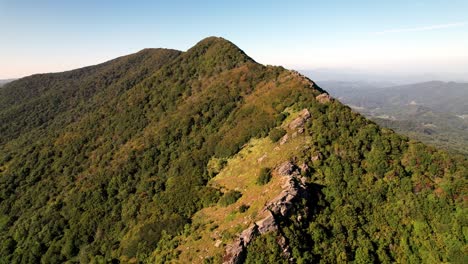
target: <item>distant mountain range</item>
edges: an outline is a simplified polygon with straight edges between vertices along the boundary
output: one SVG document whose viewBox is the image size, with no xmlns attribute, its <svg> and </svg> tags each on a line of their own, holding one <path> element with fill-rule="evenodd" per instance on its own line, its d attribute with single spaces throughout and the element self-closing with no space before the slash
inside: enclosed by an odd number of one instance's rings
<svg viewBox="0 0 468 264">
<path fill-rule="evenodd" d="M 398 86 L 386 87 L 373 86 L 372 84 L 357 82 L 324 81 L 319 84 L 336 97 L 356 110 L 374 120 L 381 125 L 392 128 L 399 132 L 433 145 L 464 154 L 468 154 L 468 83 L 460 83 L 435 81 Z"/>
<path fill-rule="evenodd" d="M 391 72 L 383 70 L 370 70 L 346 68 L 320 68 L 316 69 L 302 70 L 300 71 L 307 76 L 313 76 L 315 81 L 319 82 L 326 81 L 355 82 L 362 82 L 371 83 L 377 86 L 383 85 L 389 87 L 389 86 L 402 85 L 413 83 L 420 83 L 435 80 L 439 80 L 447 82 L 451 81 L 460 82 L 468 82 L 468 71 L 454 72 L 446 72 L 418 73 L 414 72 L 410 73 L 406 71 L 399 71 Z"/>
</svg>

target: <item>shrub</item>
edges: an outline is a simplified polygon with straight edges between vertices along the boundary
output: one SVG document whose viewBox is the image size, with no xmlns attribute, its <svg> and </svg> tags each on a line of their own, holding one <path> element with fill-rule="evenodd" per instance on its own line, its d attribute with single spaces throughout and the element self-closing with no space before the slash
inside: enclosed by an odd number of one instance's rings
<svg viewBox="0 0 468 264">
<path fill-rule="evenodd" d="M 246 212 L 249 208 L 249 206 L 244 204 L 242 204 L 239 208 L 239 212 L 242 213 Z"/>
<path fill-rule="evenodd" d="M 280 128 L 275 128 L 271 130 L 269 134 L 270 139 L 274 142 L 276 142 L 286 134 L 286 131 L 284 129 Z"/>
<path fill-rule="evenodd" d="M 259 185 L 264 185 L 268 183 L 271 179 L 271 169 L 269 168 L 263 168 L 260 170 L 259 177 L 257 179 L 256 183 Z"/>
<path fill-rule="evenodd" d="M 207 169 L 210 176 L 211 177 L 213 177 L 217 175 L 224 167 L 227 163 L 227 160 L 225 159 L 212 157 L 214 158 L 210 159 L 207 165 Z"/>
<path fill-rule="evenodd" d="M 234 203 L 242 196 L 241 192 L 233 190 L 224 194 L 223 197 L 220 198 L 219 203 L 221 206 L 225 206 L 224 207 Z"/>
<path fill-rule="evenodd" d="M 276 118 L 276 124 L 279 125 L 289 116 L 289 113 L 285 112 L 283 112 L 279 114 Z"/>
</svg>

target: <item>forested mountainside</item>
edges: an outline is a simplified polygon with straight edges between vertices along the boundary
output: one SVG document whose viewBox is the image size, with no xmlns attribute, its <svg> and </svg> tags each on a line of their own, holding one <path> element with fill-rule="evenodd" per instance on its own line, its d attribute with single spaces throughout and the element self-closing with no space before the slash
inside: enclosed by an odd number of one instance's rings
<svg viewBox="0 0 468 264">
<path fill-rule="evenodd" d="M 381 126 L 390 128 L 411 138 L 423 141 L 425 143 L 456 153 L 468 155 L 468 104 L 466 98 L 468 98 L 468 83 L 462 83 L 433 81 L 399 86 L 381 88 L 359 83 L 337 82 L 326 82 L 320 83 L 325 89 L 345 103 L 352 107 L 357 111 L 376 122 Z"/>
<path fill-rule="evenodd" d="M 221 38 L 211 37 L 201 41 L 186 52 L 160 49 L 149 49 L 99 65 L 63 73 L 36 75 L 8 83 L 0 92 L 0 263 L 133 263 L 144 262 L 255 263 L 296 262 L 300 263 L 353 261 L 357 263 L 380 262 L 440 262 L 467 263 L 466 234 L 467 161 L 464 157 L 451 155 L 381 128 L 330 97 L 309 79 L 280 67 L 259 65 L 233 44 Z"/>
</svg>

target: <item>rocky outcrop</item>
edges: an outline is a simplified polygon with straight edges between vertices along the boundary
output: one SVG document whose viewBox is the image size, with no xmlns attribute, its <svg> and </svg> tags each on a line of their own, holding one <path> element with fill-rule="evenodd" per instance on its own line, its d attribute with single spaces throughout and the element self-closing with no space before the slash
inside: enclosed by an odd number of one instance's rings
<svg viewBox="0 0 468 264">
<path fill-rule="evenodd" d="M 260 163 L 267 158 L 267 154 L 265 153 L 264 155 L 257 159 L 257 162 Z"/>
<path fill-rule="evenodd" d="M 237 239 L 231 244 L 226 247 L 226 251 L 223 260 L 223 264 L 237 264 L 243 262 L 246 254 L 246 248 L 248 245 L 256 236 L 271 232 L 278 232 L 280 228 L 278 225 L 278 219 L 282 217 L 286 217 L 290 214 L 296 199 L 309 198 L 309 194 L 305 183 L 305 179 L 300 176 L 300 168 L 295 166 L 292 162 L 288 161 L 279 165 L 276 170 L 278 176 L 284 177 L 284 183 L 282 187 L 282 192 L 277 196 L 267 203 L 262 212 L 265 216 L 264 218 L 256 222 L 240 233 Z M 290 258 L 291 254 L 290 254 L 286 239 L 283 235 L 279 234 L 278 243 L 283 251 L 283 256 L 288 259 Z"/>
<path fill-rule="evenodd" d="M 310 88 L 314 88 L 315 87 L 315 83 L 310 79 L 302 74 L 294 70 L 289 71 L 291 72 L 292 76 L 293 76 L 297 77 L 301 79 L 301 83 Z"/>
<path fill-rule="evenodd" d="M 323 104 L 324 103 L 329 103 L 332 99 L 332 98 L 329 94 L 325 93 L 321 93 L 323 94 L 318 95 L 316 98 L 317 101 Z"/>
<path fill-rule="evenodd" d="M 278 228 L 277 223 L 273 214 L 271 211 L 267 211 L 267 216 L 255 224 L 258 228 L 259 233 L 262 234 L 269 232 L 278 230 Z"/>
<path fill-rule="evenodd" d="M 226 252 L 224 256 L 223 257 L 223 264 L 238 264 L 242 263 L 245 258 L 245 254 L 246 254 L 245 250 L 245 246 L 242 240 L 238 239 L 237 239 L 231 244 L 226 246 Z"/>
<path fill-rule="evenodd" d="M 306 109 L 303 109 L 298 117 L 292 121 L 290 123 L 288 126 L 289 128 L 295 130 L 293 129 L 303 128 L 303 127 L 305 123 L 311 116 L 310 112 Z"/>
<path fill-rule="evenodd" d="M 307 188 L 304 183 L 306 181 L 300 175 L 299 168 L 290 162 L 285 162 L 278 167 L 278 174 L 286 178 L 284 185 L 282 186 L 283 190 L 280 194 L 273 199 L 266 205 L 266 209 L 270 211 L 275 215 L 285 217 L 289 214 L 290 210 L 293 206 L 294 200 L 299 197 L 304 197 L 308 195 Z"/>
<path fill-rule="evenodd" d="M 315 153 L 313 156 L 312 154 L 311 161 L 315 162 L 313 161 L 321 160 L 322 158 L 322 154 L 319 152 Z"/>
<path fill-rule="evenodd" d="M 258 226 L 255 224 L 250 227 L 242 232 L 239 237 L 244 243 L 244 244 L 248 244 L 254 237 L 258 231 Z"/>
<path fill-rule="evenodd" d="M 294 164 L 290 163 L 292 162 L 287 161 L 279 165 L 277 169 L 277 173 L 281 176 L 288 176 L 293 174 L 295 167 L 294 169 Z"/>
<path fill-rule="evenodd" d="M 283 145 L 287 142 L 289 138 L 288 134 L 285 134 L 280 140 L 279 144 L 282 145 Z"/>
</svg>

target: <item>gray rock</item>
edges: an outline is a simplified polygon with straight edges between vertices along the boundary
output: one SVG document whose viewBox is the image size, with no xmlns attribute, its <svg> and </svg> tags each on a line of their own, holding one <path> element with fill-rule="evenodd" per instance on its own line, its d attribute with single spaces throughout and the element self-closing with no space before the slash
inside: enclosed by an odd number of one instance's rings
<svg viewBox="0 0 468 264">
<path fill-rule="evenodd" d="M 245 255 L 245 251 L 243 242 L 239 239 L 236 239 L 232 244 L 228 245 L 226 249 L 226 253 L 223 258 L 223 264 L 239 264 L 243 262 Z"/>
<path fill-rule="evenodd" d="M 332 99 L 332 98 L 329 94 L 325 93 L 321 93 L 323 94 L 318 95 L 316 98 L 317 101 L 323 104 L 325 103 L 329 103 Z"/>
<path fill-rule="evenodd" d="M 278 167 L 277 172 L 282 176 L 288 176 L 292 174 L 294 170 L 294 165 L 290 162 L 288 161 L 283 163 Z"/>
<path fill-rule="evenodd" d="M 264 218 L 256 223 L 257 227 L 258 225 L 258 230 L 260 234 L 263 234 L 269 232 L 278 230 L 278 228 L 277 224 L 273 215 L 269 210 L 268 213 L 267 217 Z"/>
<path fill-rule="evenodd" d="M 267 204 L 263 210 L 266 214 L 264 218 L 258 221 L 240 233 L 238 238 L 231 244 L 227 246 L 223 260 L 223 264 L 234 264 L 243 263 L 248 245 L 257 235 L 261 235 L 270 232 L 276 232 L 279 228 L 275 217 L 287 217 L 293 207 L 293 203 L 296 198 L 304 197 L 308 197 L 308 193 L 306 187 L 304 177 L 298 178 L 300 177 L 296 166 L 292 162 L 288 161 L 278 166 L 277 170 L 278 174 L 286 178 L 285 182 L 282 187 L 283 189 L 281 193 L 269 202 Z M 290 249 L 285 238 L 281 234 L 277 241 L 283 252 L 283 256 L 287 259 L 291 259 Z M 303 163 L 301 169 L 305 168 Z"/>
<path fill-rule="evenodd" d="M 310 118 L 311 116 L 310 111 L 309 113 L 308 109 L 303 109 L 300 114 L 302 118 L 304 118 L 306 120 Z"/>
<path fill-rule="evenodd" d="M 245 246 L 248 245 L 255 236 L 258 231 L 258 226 L 255 224 L 251 226 L 243 231 L 239 236 Z"/>
<path fill-rule="evenodd" d="M 286 134 L 280 139 L 280 143 L 278 144 L 282 145 L 284 144 L 288 141 L 289 137 L 288 134 Z"/>
<path fill-rule="evenodd" d="M 288 127 L 291 129 L 303 128 L 304 123 L 308 120 L 311 116 L 310 112 L 306 109 L 303 109 L 298 117 L 292 121 L 290 123 Z"/>
<path fill-rule="evenodd" d="M 322 154 L 319 152 L 315 154 L 311 157 L 311 161 L 315 161 L 323 159 L 322 158 Z"/>
</svg>

